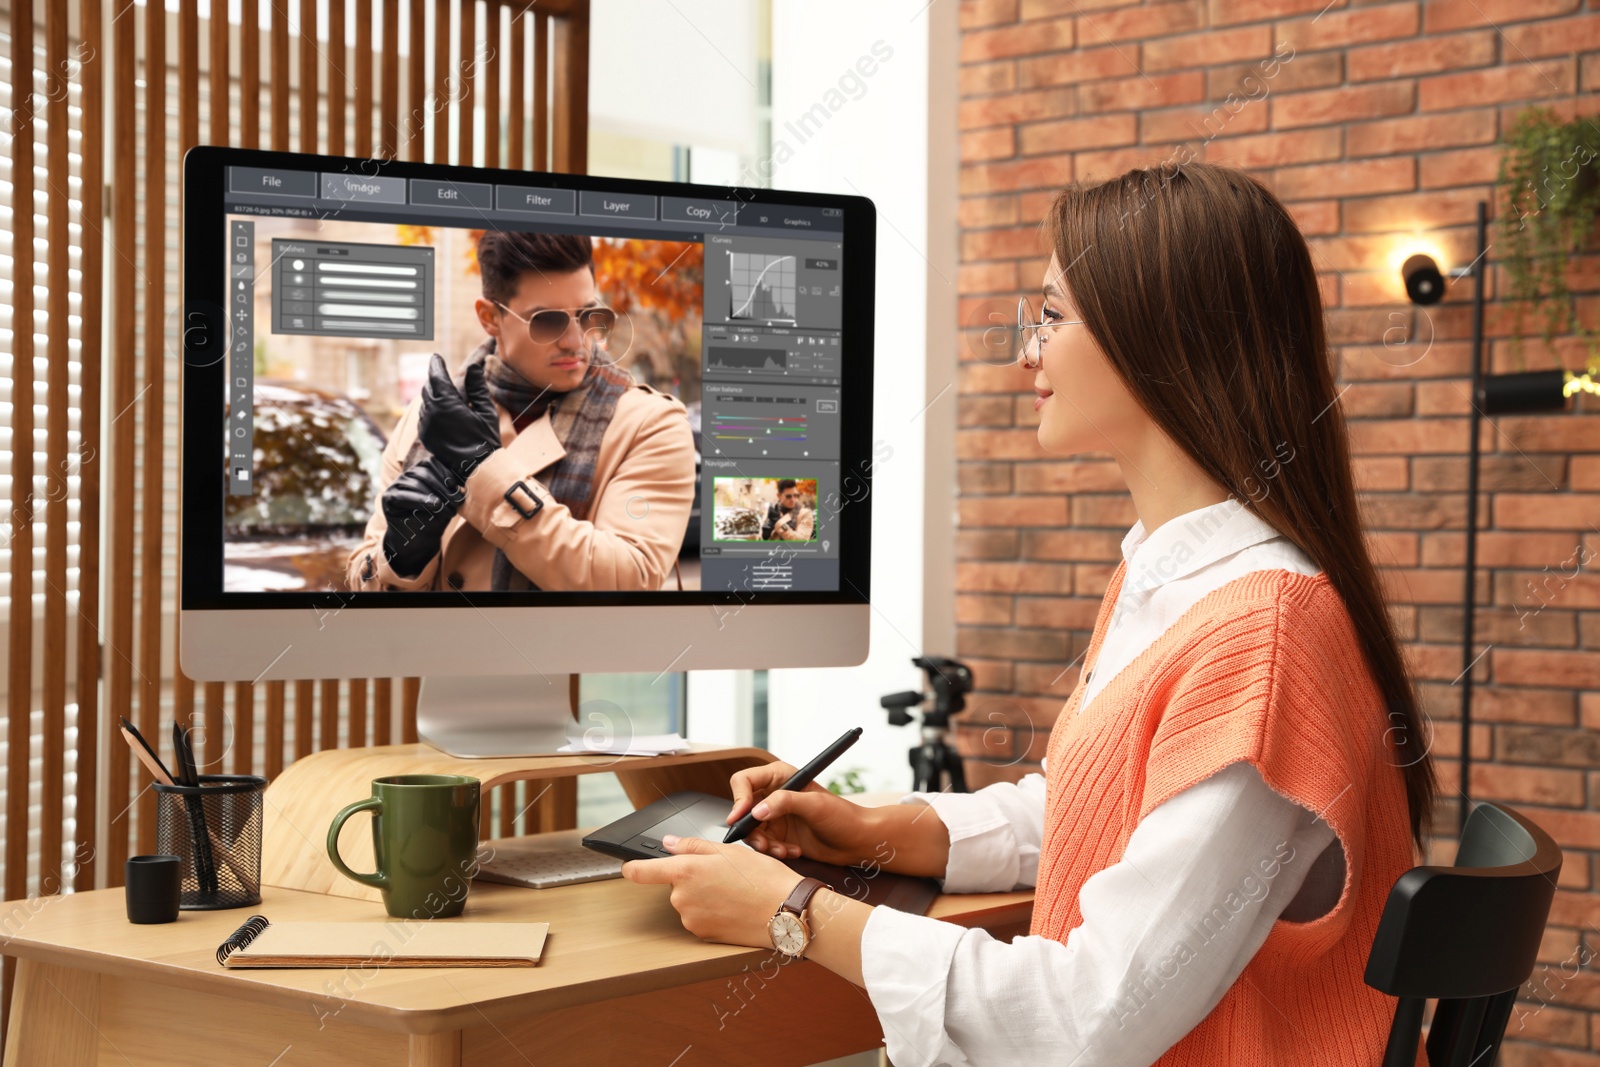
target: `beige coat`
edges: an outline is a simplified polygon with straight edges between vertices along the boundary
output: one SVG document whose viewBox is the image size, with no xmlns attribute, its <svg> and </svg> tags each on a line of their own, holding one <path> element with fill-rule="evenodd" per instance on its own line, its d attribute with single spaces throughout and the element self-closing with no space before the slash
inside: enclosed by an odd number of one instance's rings
<svg viewBox="0 0 1600 1067">
<path fill-rule="evenodd" d="M 693 434 L 683 402 L 641 383 L 620 394 L 598 450 L 588 521 L 578 520 L 535 476 L 566 455 L 546 414 L 518 434 L 507 411 L 499 407 L 502 448 L 485 459 L 465 482 L 465 499 L 443 534 L 441 550 L 416 578 L 402 578 L 390 569 L 381 547 L 387 524 L 381 506 L 375 506 L 361 545 L 351 555 L 346 576 L 354 590 L 488 590 L 495 548 L 503 549 L 510 563 L 544 590 L 658 590 L 671 583 L 674 566 L 684 537 L 694 495 L 695 461 Z M 378 496 L 403 470 L 402 462 L 416 438 L 420 396 L 409 405 L 385 447 Z M 528 519 L 505 496 L 519 481 L 544 502 Z M 527 510 L 533 505 L 518 488 L 512 495 Z"/>
</svg>

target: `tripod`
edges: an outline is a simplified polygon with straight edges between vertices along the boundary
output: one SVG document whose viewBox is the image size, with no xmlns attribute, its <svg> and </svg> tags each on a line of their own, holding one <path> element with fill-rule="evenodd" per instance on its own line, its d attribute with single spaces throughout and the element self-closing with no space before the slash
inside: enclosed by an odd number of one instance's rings
<svg viewBox="0 0 1600 1067">
<path fill-rule="evenodd" d="M 962 761 L 955 749 L 947 743 L 950 716 L 965 709 L 964 695 L 973 689 L 971 669 L 956 660 L 935 656 L 917 656 L 912 662 L 926 673 L 931 694 L 916 691 L 905 691 L 881 697 L 880 704 L 887 710 L 890 723 L 898 726 L 910 723 L 913 717 L 909 709 L 922 706 L 931 695 L 932 705 L 922 713 L 921 744 L 909 750 L 909 758 L 913 773 L 913 792 L 943 792 L 948 781 L 948 792 L 967 793 Z"/>
</svg>

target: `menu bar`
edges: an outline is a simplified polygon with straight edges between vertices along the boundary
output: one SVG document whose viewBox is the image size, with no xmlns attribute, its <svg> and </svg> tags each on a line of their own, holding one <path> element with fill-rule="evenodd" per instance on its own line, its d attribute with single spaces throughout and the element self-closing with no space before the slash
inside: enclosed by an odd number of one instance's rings
<svg viewBox="0 0 1600 1067">
<path fill-rule="evenodd" d="M 706 229 L 737 226 L 789 230 L 843 230 L 842 209 L 742 203 L 731 199 L 706 199 L 426 179 L 234 166 L 229 167 L 228 192 L 244 201 L 260 196 L 276 201 L 301 201 L 310 210 L 336 205 L 405 206 L 463 214 L 523 216 L 547 219 L 607 218 L 680 224 Z"/>
</svg>

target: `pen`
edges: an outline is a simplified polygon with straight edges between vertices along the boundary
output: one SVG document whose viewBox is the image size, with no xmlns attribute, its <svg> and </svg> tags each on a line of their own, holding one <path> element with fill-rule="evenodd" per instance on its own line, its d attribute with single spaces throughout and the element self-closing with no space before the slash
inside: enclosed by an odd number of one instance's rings
<svg viewBox="0 0 1600 1067">
<path fill-rule="evenodd" d="M 817 775 L 831 764 L 846 750 L 857 741 L 863 732 L 861 727 L 856 727 L 844 734 L 787 780 L 779 789 L 784 790 L 802 790 L 814 780 Z M 725 836 L 723 843 L 737 842 L 747 836 L 761 821 L 753 816 L 753 809 L 734 823 Z"/>
</svg>

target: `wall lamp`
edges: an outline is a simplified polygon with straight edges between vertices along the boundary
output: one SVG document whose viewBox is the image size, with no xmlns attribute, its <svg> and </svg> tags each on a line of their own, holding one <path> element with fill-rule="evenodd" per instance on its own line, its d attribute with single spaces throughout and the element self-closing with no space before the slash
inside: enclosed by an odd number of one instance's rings
<svg viewBox="0 0 1600 1067">
<path fill-rule="evenodd" d="M 1481 420 L 1485 415 L 1555 412 L 1566 408 L 1568 398 L 1582 391 L 1600 395 L 1600 364 L 1593 364 L 1583 373 L 1559 369 L 1494 375 L 1483 373 L 1484 270 L 1486 266 L 1487 202 L 1479 200 L 1476 217 L 1477 255 L 1468 266 L 1448 270 L 1449 278 L 1472 276 L 1474 280 L 1472 320 L 1470 429 L 1465 550 L 1465 585 L 1462 630 L 1460 774 L 1461 801 L 1458 824 L 1463 828 L 1471 806 L 1470 796 L 1471 742 L 1470 737 L 1473 670 L 1482 653 L 1474 654 L 1475 586 Z M 1402 280 L 1411 302 L 1425 306 L 1437 303 L 1444 296 L 1446 275 L 1431 254 L 1418 253 L 1408 256 L 1401 265 Z"/>
</svg>

